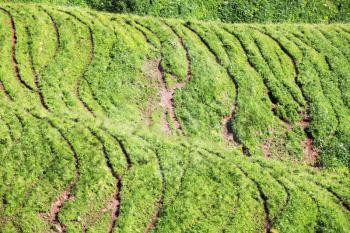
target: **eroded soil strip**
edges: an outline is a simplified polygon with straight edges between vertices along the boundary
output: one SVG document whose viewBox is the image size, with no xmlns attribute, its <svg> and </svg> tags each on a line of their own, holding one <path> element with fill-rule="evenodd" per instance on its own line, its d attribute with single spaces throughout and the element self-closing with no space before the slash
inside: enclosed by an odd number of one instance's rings
<svg viewBox="0 0 350 233">
<path fill-rule="evenodd" d="M 180 88 L 186 84 L 177 84 L 174 88 L 170 89 L 167 87 L 163 68 L 161 64 L 163 59 L 161 56 L 161 58 L 154 61 L 156 65 L 157 67 L 157 71 L 152 73 L 158 78 L 160 96 L 161 100 L 160 103 L 163 109 L 162 119 L 164 131 L 168 133 L 171 132 L 171 128 L 167 118 L 167 114 L 168 114 L 170 118 L 171 118 L 175 128 L 179 130 L 183 133 L 183 131 L 181 125 L 178 120 L 176 115 L 173 100 L 173 95 L 176 88 Z M 138 25 L 145 28 L 152 33 L 157 37 L 157 35 L 148 27 L 140 23 L 135 21 Z M 145 37 L 146 41 L 148 41 L 149 40 L 145 34 L 141 32 Z M 139 30 L 140 31 L 141 30 L 135 27 L 135 29 Z M 161 51 L 162 49 L 162 44 L 161 46 Z"/>
<path fill-rule="evenodd" d="M 169 114 L 169 116 L 172 120 L 176 129 L 180 129 L 180 125 L 177 119 L 174 111 L 173 100 L 173 96 L 174 90 L 169 90 L 167 87 L 163 68 L 161 64 L 161 60 L 156 60 L 158 71 L 159 86 L 161 98 L 161 105 L 165 111 L 163 117 L 167 117 L 166 114 Z M 166 130 L 171 131 L 170 125 L 169 124 L 168 119 L 164 119 L 167 121 L 167 126 L 164 127 L 169 129 Z"/>
<path fill-rule="evenodd" d="M 22 78 L 19 71 L 18 62 L 16 56 L 16 51 L 17 37 L 14 19 L 12 14 L 7 10 L 1 7 L 0 8 L 0 9 L 8 15 L 10 19 L 11 38 L 11 62 L 14 69 L 15 76 L 18 81 L 25 87 L 29 90 L 32 91 L 34 91 L 32 87 L 27 84 Z"/>
<path fill-rule="evenodd" d="M 170 90 L 172 95 L 171 98 L 172 106 L 174 106 L 173 99 L 173 95 L 177 89 L 181 89 L 185 87 L 186 86 L 189 81 L 190 83 L 192 73 L 191 68 L 191 60 L 188 47 L 187 47 L 183 41 L 183 39 L 180 35 L 174 28 L 174 27 L 168 24 L 166 23 L 168 22 L 163 21 L 164 24 L 171 30 L 173 34 L 175 34 L 178 40 L 178 42 L 184 50 L 185 51 L 186 59 L 186 79 L 185 81 L 180 83 L 176 83 L 174 87 Z M 174 112 L 174 118 L 177 125 L 175 125 L 176 128 L 181 130 L 183 133 L 183 130 L 176 116 L 175 111 Z"/>
</svg>

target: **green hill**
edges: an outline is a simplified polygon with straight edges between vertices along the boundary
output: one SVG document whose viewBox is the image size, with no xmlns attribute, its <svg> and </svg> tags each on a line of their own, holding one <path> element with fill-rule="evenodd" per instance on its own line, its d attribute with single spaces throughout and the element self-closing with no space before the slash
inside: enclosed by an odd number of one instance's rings
<svg viewBox="0 0 350 233">
<path fill-rule="evenodd" d="M 0 4 L 0 11 L 0 209 L 0 232 L 228 232 L 350 232 L 350 123 L 350 24 L 230 24 L 187 21 L 102 13 L 85 9 L 38 5 Z"/>
</svg>

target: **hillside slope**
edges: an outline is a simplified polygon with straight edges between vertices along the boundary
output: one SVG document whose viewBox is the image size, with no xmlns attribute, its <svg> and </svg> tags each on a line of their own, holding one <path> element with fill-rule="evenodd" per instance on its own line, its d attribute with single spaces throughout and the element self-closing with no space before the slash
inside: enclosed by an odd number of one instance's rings
<svg viewBox="0 0 350 233">
<path fill-rule="evenodd" d="M 2 165 L 0 169 L 0 232 L 7 232 L 279 232 L 350 232 L 350 181 L 348 169 L 350 165 L 350 48 L 350 24 L 318 25 L 249 25 L 191 22 L 101 13 L 75 8 L 54 7 L 31 5 L 1 4 L 0 11 L 0 155 Z"/>
</svg>

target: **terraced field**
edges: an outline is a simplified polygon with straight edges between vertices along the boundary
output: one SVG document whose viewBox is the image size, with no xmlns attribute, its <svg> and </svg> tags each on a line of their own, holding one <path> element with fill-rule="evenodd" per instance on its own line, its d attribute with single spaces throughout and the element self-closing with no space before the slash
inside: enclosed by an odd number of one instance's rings
<svg viewBox="0 0 350 233">
<path fill-rule="evenodd" d="M 303 24 L 229 24 L 197 22 L 101 13 L 85 9 L 34 5 L 0 4 L 0 197 L 0 232 L 253 232 L 350 232 L 350 65 L 350 24 L 315 25 Z"/>
</svg>

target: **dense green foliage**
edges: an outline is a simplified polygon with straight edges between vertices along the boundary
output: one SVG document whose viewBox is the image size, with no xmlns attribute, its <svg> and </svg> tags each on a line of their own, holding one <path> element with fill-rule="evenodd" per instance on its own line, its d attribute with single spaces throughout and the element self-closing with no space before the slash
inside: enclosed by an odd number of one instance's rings
<svg viewBox="0 0 350 233">
<path fill-rule="evenodd" d="M 350 124 L 350 24 L 315 25 L 299 24 L 247 25 L 197 22 L 111 14 L 76 8 L 18 4 L 0 4 L 0 232 L 176 232 L 350 232 Z"/>
<path fill-rule="evenodd" d="M 138 0 L 57 0 L 11 0 L 11 2 L 37 2 L 80 5 L 84 5 L 92 7 L 96 9 L 115 12 L 127 12 L 142 15 L 149 15 L 165 17 L 174 17 L 187 19 L 218 20 L 226 22 L 307 22 L 311 23 L 330 22 L 349 22 L 350 18 L 350 0 L 261 0 L 171 0 L 173 1 L 165 0 L 152 1 Z M 10 0 L 4 0 L 5 2 Z"/>
</svg>

